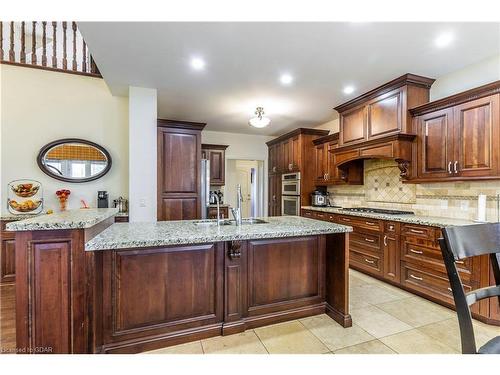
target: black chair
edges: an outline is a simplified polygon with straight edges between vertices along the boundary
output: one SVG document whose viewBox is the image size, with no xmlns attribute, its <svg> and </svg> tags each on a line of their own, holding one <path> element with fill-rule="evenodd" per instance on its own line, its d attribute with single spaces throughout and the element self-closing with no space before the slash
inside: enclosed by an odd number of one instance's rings
<svg viewBox="0 0 500 375">
<path fill-rule="evenodd" d="M 500 305 L 500 223 L 451 227 L 442 229 L 443 238 L 439 239 L 441 249 L 451 286 L 459 322 L 462 350 L 462 354 L 500 354 L 500 336 L 493 338 L 477 350 L 475 340 L 470 305 L 484 299 L 497 297 Z M 465 293 L 455 262 L 462 258 L 490 254 L 496 286 L 492 286 L 478 289 Z"/>
</svg>

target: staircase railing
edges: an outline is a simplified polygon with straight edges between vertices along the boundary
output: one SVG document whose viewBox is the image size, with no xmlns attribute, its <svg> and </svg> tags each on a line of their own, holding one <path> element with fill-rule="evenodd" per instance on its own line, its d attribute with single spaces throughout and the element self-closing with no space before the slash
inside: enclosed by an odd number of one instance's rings
<svg viewBox="0 0 500 375">
<path fill-rule="evenodd" d="M 0 22 L 0 62 L 2 63 L 63 72 L 102 77 L 78 29 L 76 22 L 57 21 L 59 22 L 36 21 L 26 22 Z"/>
</svg>

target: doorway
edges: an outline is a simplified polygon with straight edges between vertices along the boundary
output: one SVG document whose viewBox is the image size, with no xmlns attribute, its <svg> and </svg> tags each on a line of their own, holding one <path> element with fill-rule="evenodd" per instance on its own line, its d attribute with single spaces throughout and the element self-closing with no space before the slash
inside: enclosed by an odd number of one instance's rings
<svg viewBox="0 0 500 375">
<path fill-rule="evenodd" d="M 226 164 L 226 181 L 224 197 L 226 202 L 232 207 L 236 207 L 236 186 L 240 183 L 242 192 L 242 217 L 254 217 L 263 216 L 264 212 L 263 206 L 264 196 L 264 162 L 260 160 L 227 159 Z"/>
</svg>

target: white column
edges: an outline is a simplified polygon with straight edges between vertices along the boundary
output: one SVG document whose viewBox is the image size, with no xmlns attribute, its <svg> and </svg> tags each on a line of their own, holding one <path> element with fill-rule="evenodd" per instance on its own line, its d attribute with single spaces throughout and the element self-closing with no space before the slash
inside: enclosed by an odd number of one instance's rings
<svg viewBox="0 0 500 375">
<path fill-rule="evenodd" d="M 157 215 L 157 101 L 157 90 L 155 89 L 136 87 L 129 87 L 129 216 L 129 222 L 147 222 L 156 221 Z"/>
</svg>

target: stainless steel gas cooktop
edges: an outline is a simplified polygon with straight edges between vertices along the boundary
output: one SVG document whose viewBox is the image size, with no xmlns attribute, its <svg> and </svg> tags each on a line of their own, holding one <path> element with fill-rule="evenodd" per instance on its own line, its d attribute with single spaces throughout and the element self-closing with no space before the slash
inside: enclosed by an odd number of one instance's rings
<svg viewBox="0 0 500 375">
<path fill-rule="evenodd" d="M 390 210 L 390 209 L 369 208 L 367 207 L 356 207 L 354 208 L 344 208 L 341 210 L 352 212 L 358 212 L 375 213 L 391 215 L 412 215 L 415 213 L 411 211 Z"/>
</svg>

